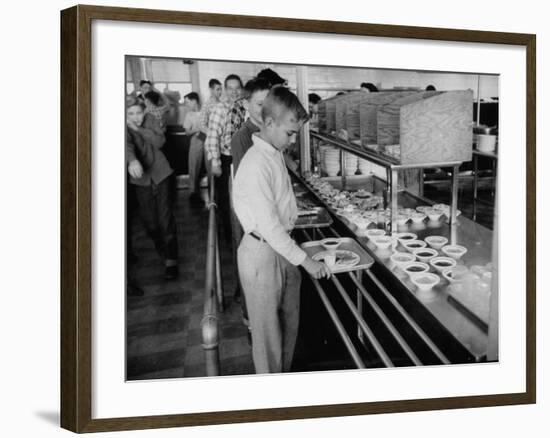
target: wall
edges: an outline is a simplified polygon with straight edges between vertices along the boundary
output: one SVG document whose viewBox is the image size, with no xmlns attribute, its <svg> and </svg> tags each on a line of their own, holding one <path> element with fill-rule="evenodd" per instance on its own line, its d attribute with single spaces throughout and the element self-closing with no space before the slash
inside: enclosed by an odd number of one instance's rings
<svg viewBox="0 0 550 438">
<path fill-rule="evenodd" d="M 9 437 L 75 437 L 72 433 L 60 429 L 58 425 L 59 411 L 59 142 L 59 91 L 59 10 L 76 4 L 74 0 L 58 0 L 47 2 L 26 1 L 5 3 L 0 29 L 7 44 L 3 45 L 3 60 L 10 60 L 16 68 L 1 70 L 7 104 L 2 106 L 2 116 L 6 126 L 3 139 L 5 164 L 0 175 L 3 202 L 2 227 L 2 249 L 0 255 L 2 299 L 0 326 L 2 337 L 2 357 L 0 371 L 3 378 L 0 400 L 3 410 L 1 435 Z M 550 244 L 548 227 L 540 226 L 537 233 L 539 253 L 538 286 L 538 393 L 536 405 L 437 411 L 276 422 L 97 434 L 97 438 L 179 437 L 196 438 L 366 437 L 454 438 L 475 437 L 515 438 L 522 436 L 541 438 L 548 436 L 548 422 L 550 382 L 546 372 L 550 365 L 550 320 L 547 316 L 550 287 L 548 269 L 543 269 L 543 260 L 548 258 Z M 232 2 L 221 0 L 160 0 L 154 3 L 144 0 L 90 0 L 85 3 L 125 7 L 156 8 L 363 22 L 537 33 L 538 103 L 538 224 L 549 223 L 550 212 L 543 194 L 549 192 L 548 175 L 542 172 L 550 163 L 545 145 L 550 141 L 548 129 L 550 92 L 545 78 L 550 75 L 548 14 L 544 2 L 525 0 L 520 4 L 513 2 L 463 0 L 451 6 L 443 3 L 399 0 L 374 5 L 348 0 L 312 3 L 281 0 L 274 2 L 247 0 Z M 32 123 L 29 118 L 29 103 L 36 101 L 37 93 L 49 107 L 35 109 Z M 40 86 L 36 81 L 36 67 L 40 65 Z"/>
</svg>

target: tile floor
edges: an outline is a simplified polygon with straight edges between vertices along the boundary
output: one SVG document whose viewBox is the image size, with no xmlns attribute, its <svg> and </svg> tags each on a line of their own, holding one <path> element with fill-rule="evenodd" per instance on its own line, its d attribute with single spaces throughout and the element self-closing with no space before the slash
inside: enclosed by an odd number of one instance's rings
<svg viewBox="0 0 550 438">
<path fill-rule="evenodd" d="M 131 271 L 136 284 L 144 290 L 144 297 L 127 297 L 127 380 L 133 380 L 205 376 L 205 366 L 200 324 L 203 312 L 203 297 L 205 281 L 207 226 L 208 213 L 206 209 L 192 208 L 189 203 L 189 190 L 178 189 L 175 209 L 180 255 L 180 275 L 177 280 L 167 281 L 163 279 L 163 265 L 139 221 L 135 220 L 133 226 L 133 240 L 134 252 L 138 259 Z M 235 273 L 229 268 L 223 271 L 226 311 L 219 314 L 220 334 L 220 370 L 222 375 L 254 373 L 250 347 L 247 338 L 247 328 L 243 325 L 240 304 L 234 301 Z M 231 251 L 220 237 L 222 266 L 232 266 Z"/>
</svg>

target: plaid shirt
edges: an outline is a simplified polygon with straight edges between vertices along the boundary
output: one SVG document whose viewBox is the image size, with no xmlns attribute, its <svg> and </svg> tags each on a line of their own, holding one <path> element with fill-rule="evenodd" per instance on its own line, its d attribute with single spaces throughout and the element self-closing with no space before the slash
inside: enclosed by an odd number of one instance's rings
<svg viewBox="0 0 550 438">
<path fill-rule="evenodd" d="M 222 151 L 224 136 L 225 138 L 226 125 L 231 105 L 227 102 L 221 101 L 212 108 L 208 120 L 206 137 L 204 146 L 207 160 L 212 160 L 212 164 L 221 166 L 220 155 Z M 224 155 L 230 155 L 230 151 L 225 151 Z"/>
<path fill-rule="evenodd" d="M 147 105 L 145 110 L 144 113 L 146 114 L 150 114 L 156 118 L 159 121 L 161 128 L 165 129 L 165 112 L 166 114 L 169 110 L 169 106 L 168 105 L 158 106 L 156 107 L 151 105 Z"/>
<path fill-rule="evenodd" d="M 210 97 L 208 101 L 203 105 L 200 114 L 201 131 L 206 134 L 207 134 L 208 125 L 208 121 L 213 108 L 217 105 L 220 101 Z"/>
<path fill-rule="evenodd" d="M 245 98 L 241 98 L 235 102 L 230 110 L 228 119 L 226 123 L 226 137 L 223 145 L 229 144 L 229 151 L 230 147 L 231 140 L 235 133 L 242 127 L 244 123 L 248 118 L 248 112 L 244 105 Z"/>
</svg>

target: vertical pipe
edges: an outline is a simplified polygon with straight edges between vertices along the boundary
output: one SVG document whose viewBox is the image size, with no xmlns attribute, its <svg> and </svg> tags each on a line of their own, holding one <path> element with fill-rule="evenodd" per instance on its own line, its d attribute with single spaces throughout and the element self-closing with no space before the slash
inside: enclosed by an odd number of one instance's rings
<svg viewBox="0 0 550 438">
<path fill-rule="evenodd" d="M 477 204 L 478 182 L 478 157 L 476 153 L 474 153 L 473 156 L 473 211 L 472 218 L 475 222 L 476 219 L 477 213 Z"/>
<path fill-rule="evenodd" d="M 221 311 L 222 313 L 225 309 L 225 305 L 223 287 L 222 278 L 220 257 L 218 237 L 218 233 L 216 231 L 215 236 L 215 272 L 216 278 L 215 285 L 217 298 L 220 312 Z"/>
<path fill-rule="evenodd" d="M 346 186 L 346 167 L 345 158 L 346 152 L 342 149 L 340 149 L 340 158 L 341 178 L 342 190 L 345 190 Z"/>
<path fill-rule="evenodd" d="M 477 107 L 476 122 L 479 127 L 480 121 L 480 114 L 481 110 L 480 103 L 480 89 L 481 75 L 478 75 L 477 88 Z"/>
<path fill-rule="evenodd" d="M 458 171 L 459 165 L 454 165 L 452 169 L 451 202 L 449 222 L 451 243 L 452 245 L 456 244 L 456 228 L 457 220 L 456 218 L 458 198 Z"/>
<path fill-rule="evenodd" d="M 308 176 L 311 171 L 311 155 L 310 150 L 311 146 L 309 128 L 309 123 L 308 121 L 300 131 L 300 159 L 301 167 L 300 167 L 302 176 Z M 308 91 L 307 66 L 296 66 L 297 88 L 297 95 L 302 104 L 306 108 L 308 108 Z"/>
<path fill-rule="evenodd" d="M 398 170 L 391 168 L 391 202 L 390 231 L 391 231 L 390 235 L 397 232 L 397 222 L 398 200 L 398 188 L 397 190 L 398 182 Z"/>
</svg>

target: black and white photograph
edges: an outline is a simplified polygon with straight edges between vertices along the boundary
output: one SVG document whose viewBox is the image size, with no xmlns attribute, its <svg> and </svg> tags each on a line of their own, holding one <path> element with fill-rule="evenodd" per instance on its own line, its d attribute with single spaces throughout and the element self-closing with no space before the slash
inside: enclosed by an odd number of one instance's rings
<svg viewBox="0 0 550 438">
<path fill-rule="evenodd" d="M 480 367 L 499 361 L 498 219 L 499 75 L 450 71 L 405 70 L 346 66 L 303 65 L 152 56 L 126 55 L 124 84 L 125 128 L 126 222 L 126 381 L 285 373 L 304 373 L 400 367 L 475 365 Z"/>
</svg>

